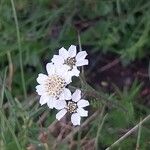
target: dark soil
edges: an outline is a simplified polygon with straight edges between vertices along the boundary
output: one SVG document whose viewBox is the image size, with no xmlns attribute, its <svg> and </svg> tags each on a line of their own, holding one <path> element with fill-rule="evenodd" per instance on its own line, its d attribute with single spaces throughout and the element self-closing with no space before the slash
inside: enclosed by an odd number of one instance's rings
<svg viewBox="0 0 150 150">
<path fill-rule="evenodd" d="M 119 89 L 123 89 L 125 86 L 130 87 L 135 80 L 137 80 L 139 84 L 142 84 L 142 87 L 139 96 L 143 99 L 142 104 L 149 106 L 150 106 L 150 100 L 149 102 L 150 96 L 150 81 L 148 72 L 149 60 L 150 57 L 143 58 L 142 60 L 136 60 L 129 65 L 127 66 L 123 66 L 119 57 L 119 56 L 110 53 L 106 55 L 101 53 L 96 53 L 94 54 L 89 54 L 90 66 L 88 74 L 87 73 L 88 78 L 88 82 L 92 85 L 100 88 L 104 91 L 109 92 L 109 93 L 114 92 L 114 85 L 116 85 Z"/>
</svg>

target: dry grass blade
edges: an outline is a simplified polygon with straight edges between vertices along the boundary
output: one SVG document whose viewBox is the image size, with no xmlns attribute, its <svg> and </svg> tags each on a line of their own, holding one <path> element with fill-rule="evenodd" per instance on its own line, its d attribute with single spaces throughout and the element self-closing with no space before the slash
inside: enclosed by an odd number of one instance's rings
<svg viewBox="0 0 150 150">
<path fill-rule="evenodd" d="M 149 120 L 150 120 L 150 115 L 149 115 L 146 117 L 138 124 L 130 130 L 124 135 L 111 145 L 110 147 L 106 148 L 106 150 L 109 150 L 116 146 L 126 138 L 132 133 L 136 131 L 138 129 L 139 125 L 141 125 L 145 122 Z"/>
</svg>

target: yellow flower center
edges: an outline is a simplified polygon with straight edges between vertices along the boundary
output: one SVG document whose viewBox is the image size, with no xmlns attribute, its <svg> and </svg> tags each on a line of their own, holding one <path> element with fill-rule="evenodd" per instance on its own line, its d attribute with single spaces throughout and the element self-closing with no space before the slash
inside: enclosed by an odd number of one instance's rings
<svg viewBox="0 0 150 150">
<path fill-rule="evenodd" d="M 45 84 L 46 91 L 48 94 L 49 95 L 54 97 L 58 97 L 61 93 L 63 89 L 66 85 L 66 83 L 64 79 L 57 75 L 51 75 L 53 76 L 49 76 L 49 77 Z"/>
<path fill-rule="evenodd" d="M 68 112 L 72 113 L 76 112 L 77 106 L 78 105 L 74 102 L 70 102 L 70 100 L 67 105 L 67 108 Z"/>
<path fill-rule="evenodd" d="M 75 66 L 76 61 L 75 57 L 71 57 L 73 58 L 69 57 L 65 60 L 64 64 L 65 64 L 71 67 L 72 70 L 73 68 L 74 64 Z"/>
</svg>

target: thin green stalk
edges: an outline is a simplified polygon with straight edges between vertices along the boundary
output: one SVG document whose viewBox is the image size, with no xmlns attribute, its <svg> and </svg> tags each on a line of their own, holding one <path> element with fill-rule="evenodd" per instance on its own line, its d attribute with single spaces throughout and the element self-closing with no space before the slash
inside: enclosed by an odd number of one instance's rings
<svg viewBox="0 0 150 150">
<path fill-rule="evenodd" d="M 7 71 L 7 67 L 5 70 L 3 79 L 2 84 L 1 96 L 0 103 L 0 108 L 2 108 L 4 96 L 5 87 L 6 77 Z"/>
<path fill-rule="evenodd" d="M 79 47 L 79 51 L 82 51 L 81 41 L 80 34 L 78 31 L 78 39 Z"/>
<path fill-rule="evenodd" d="M 21 77 L 23 89 L 23 91 L 25 99 L 26 99 L 27 95 L 26 97 L 27 93 L 26 95 L 26 89 L 24 75 L 23 65 L 22 58 L 21 44 L 21 40 L 20 35 L 19 26 L 17 16 L 15 7 L 14 2 L 15 1 L 11 0 L 11 2 L 13 13 L 14 18 L 16 27 L 17 37 L 18 44 L 19 54 L 20 67 L 21 73 Z"/>
<path fill-rule="evenodd" d="M 101 121 L 101 123 L 99 123 L 99 125 L 96 138 L 95 142 L 96 150 L 99 150 L 98 142 L 99 142 L 100 133 L 102 129 L 104 123 L 107 117 L 107 114 L 106 114 Z"/>
<path fill-rule="evenodd" d="M 141 133 L 142 126 L 141 125 L 141 119 L 140 121 L 138 129 L 139 127 L 138 132 L 138 134 L 136 146 L 136 150 L 139 150 L 140 143 Z"/>
<path fill-rule="evenodd" d="M 117 12 L 119 16 L 120 18 L 121 16 L 121 9 L 120 0 L 117 0 L 116 2 Z"/>
<path fill-rule="evenodd" d="M 17 138 L 13 130 L 13 129 L 7 119 L 3 113 L 1 109 L 0 110 L 0 115 L 3 119 L 5 122 L 13 137 L 15 141 L 16 145 L 18 149 L 18 150 L 22 150 L 18 140 L 17 139 Z"/>
<path fill-rule="evenodd" d="M 98 150 L 98 141 L 99 141 L 99 136 L 100 136 L 100 133 L 104 123 L 107 116 L 107 114 L 104 116 L 104 113 L 105 113 L 105 108 L 107 107 L 105 105 L 103 106 L 99 117 L 99 122 L 98 122 L 98 131 L 97 131 L 96 139 L 95 139 L 95 147 L 96 147 L 96 150 Z M 103 116 L 104 116 L 104 117 Z M 103 118 L 102 117 L 103 117 Z"/>
<path fill-rule="evenodd" d="M 82 47 L 81 42 L 80 33 L 78 31 L 78 37 L 79 49 L 80 53 L 82 51 Z M 81 72 L 83 79 L 84 77 L 84 66 L 82 66 L 81 68 Z"/>
<path fill-rule="evenodd" d="M 4 97 L 5 87 L 6 81 L 7 67 L 4 72 L 4 76 L 2 80 L 2 87 L 1 92 L 0 105 L 0 109 L 2 109 Z M 5 141 L 4 143 L 5 139 L 4 132 L 3 128 L 5 127 L 5 123 L 2 117 L 0 117 L 0 123 L 1 133 L 1 137 L 2 139 L 0 143 L 0 147 L 3 147 L 4 150 L 5 145 L 4 147 L 5 143 L 4 145 Z"/>
<path fill-rule="evenodd" d="M 11 52 L 8 52 L 7 55 L 9 65 L 8 78 L 8 88 L 11 92 L 12 87 L 12 83 L 13 73 L 13 65 L 12 61 Z"/>
<path fill-rule="evenodd" d="M 77 146 L 77 150 L 81 150 L 81 132 L 82 134 L 81 130 L 79 133 L 78 131 L 78 136 L 77 137 L 78 141 Z"/>
</svg>

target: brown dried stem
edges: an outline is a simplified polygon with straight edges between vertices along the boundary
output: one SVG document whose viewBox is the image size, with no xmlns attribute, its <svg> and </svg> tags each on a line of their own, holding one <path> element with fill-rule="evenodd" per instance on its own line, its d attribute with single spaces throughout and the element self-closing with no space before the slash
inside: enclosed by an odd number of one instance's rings
<svg viewBox="0 0 150 150">
<path fill-rule="evenodd" d="M 145 122 L 149 120 L 150 120 L 150 115 L 149 115 L 146 117 L 139 123 L 130 130 L 124 135 L 111 145 L 110 147 L 106 148 L 106 150 L 109 150 L 116 146 L 126 138 L 132 133 L 136 131 L 139 127 L 141 125 Z"/>
</svg>

